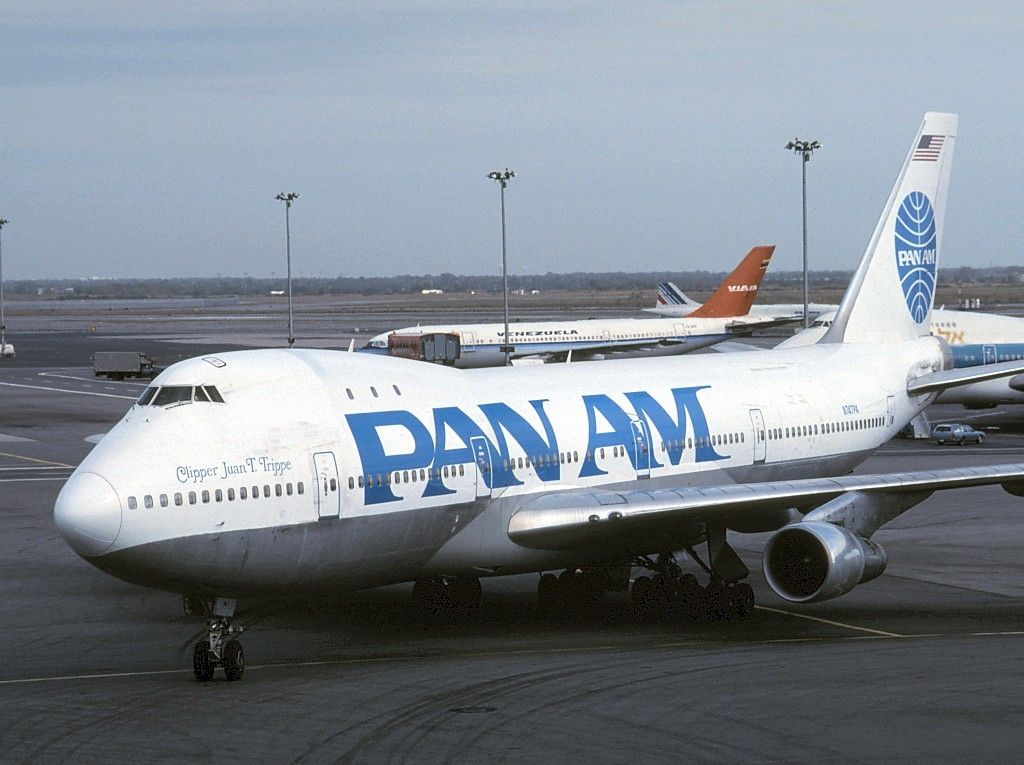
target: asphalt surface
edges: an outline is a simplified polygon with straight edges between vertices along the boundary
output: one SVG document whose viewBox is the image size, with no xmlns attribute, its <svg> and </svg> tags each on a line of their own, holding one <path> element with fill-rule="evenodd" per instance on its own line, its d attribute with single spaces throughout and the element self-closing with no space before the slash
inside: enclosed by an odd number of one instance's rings
<svg viewBox="0 0 1024 765">
<path fill-rule="evenodd" d="M 733 539 L 751 570 L 759 607 L 751 618 L 714 623 L 636 622 L 623 595 L 611 595 L 598 613 L 588 618 L 544 619 L 534 605 L 535 576 L 484 581 L 484 603 L 474 620 L 430 626 L 415 620 L 408 607 L 408 587 L 387 588 L 334 599 L 242 604 L 248 668 L 243 682 L 196 684 L 190 669 L 191 646 L 203 626 L 184 617 L 178 597 L 126 585 L 92 568 L 63 545 L 52 522 L 52 508 L 63 479 L 130 404 L 145 383 L 97 381 L 79 361 L 63 366 L 0 366 L 0 761 L 16 763 L 91 762 L 632 762 L 1020 762 L 1023 734 L 1024 578 L 1024 501 L 995 488 L 939 493 L 875 535 L 890 555 L 886 574 L 834 601 L 800 608 L 771 594 L 759 573 L 763 535 Z M 1024 455 L 1019 416 L 1012 412 L 967 413 L 948 407 L 931 413 L 935 419 L 965 419 L 989 429 L 984 447 L 938 447 L 926 442 L 894 441 L 860 468 L 872 472 L 1019 461 Z M 56 332 L 39 355 L 59 358 L 75 346 L 75 337 Z"/>
</svg>

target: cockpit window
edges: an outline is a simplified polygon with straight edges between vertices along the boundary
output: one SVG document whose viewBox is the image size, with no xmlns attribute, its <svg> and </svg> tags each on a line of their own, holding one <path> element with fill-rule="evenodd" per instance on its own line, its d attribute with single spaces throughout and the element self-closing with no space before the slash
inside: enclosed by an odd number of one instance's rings
<svg viewBox="0 0 1024 765">
<path fill-rule="evenodd" d="M 147 388 L 136 402 L 140 405 L 165 406 L 192 401 L 201 402 L 225 403 L 223 398 L 215 386 L 208 385 L 204 386 L 174 386 L 152 387 Z"/>
<path fill-rule="evenodd" d="M 159 389 L 157 394 L 152 401 L 152 405 L 157 406 L 165 406 L 176 403 L 189 402 L 192 400 L 192 386 L 164 386 Z"/>
</svg>

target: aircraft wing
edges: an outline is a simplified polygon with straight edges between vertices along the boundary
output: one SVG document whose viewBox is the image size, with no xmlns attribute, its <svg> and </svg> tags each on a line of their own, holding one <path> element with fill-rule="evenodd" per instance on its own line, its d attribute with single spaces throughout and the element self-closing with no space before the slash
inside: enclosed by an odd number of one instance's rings
<svg viewBox="0 0 1024 765">
<path fill-rule="evenodd" d="M 746 316 L 736 318 L 726 324 L 725 330 L 733 334 L 742 335 L 747 334 L 759 329 L 765 329 L 789 325 L 802 321 L 802 317 L 796 317 L 788 316 L 784 317 L 770 316 Z"/>
<path fill-rule="evenodd" d="M 917 395 L 945 390 L 951 388 L 994 379 L 1019 375 L 1024 373 L 1024 361 L 1018 360 L 940 371 L 927 374 L 909 381 L 907 387 L 908 394 Z"/>
<path fill-rule="evenodd" d="M 776 513 L 793 508 L 805 513 L 845 494 L 885 495 L 889 498 L 906 499 L 915 504 L 935 491 L 998 484 L 1012 494 L 1024 497 L 1024 462 L 998 465 L 913 472 L 819 478 L 707 487 L 618 492 L 603 490 L 572 490 L 546 494 L 528 502 L 511 517 L 508 529 L 510 540 L 524 547 L 547 550 L 568 550 L 603 546 L 619 548 L 648 545 L 656 541 L 681 537 L 684 529 L 705 521 L 718 520 L 728 524 L 730 518 L 749 518 L 753 515 Z"/>
<path fill-rule="evenodd" d="M 734 341 L 727 341 L 711 346 L 712 350 L 723 353 L 762 351 L 766 349 L 762 347 Z"/>
</svg>

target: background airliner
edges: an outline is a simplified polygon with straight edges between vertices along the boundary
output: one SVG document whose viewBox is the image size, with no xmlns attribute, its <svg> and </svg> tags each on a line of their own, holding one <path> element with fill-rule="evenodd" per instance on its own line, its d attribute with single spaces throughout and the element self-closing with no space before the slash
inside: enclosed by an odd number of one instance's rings
<svg viewBox="0 0 1024 765">
<path fill-rule="evenodd" d="M 626 586 L 631 565 L 650 572 L 632 580 L 631 594 L 642 612 L 672 607 L 715 614 L 745 614 L 754 606 L 747 568 L 728 543 L 728 532 L 771 531 L 763 562 L 767 583 L 783 598 L 804 603 L 834 598 L 883 573 L 887 555 L 871 538 L 874 531 L 935 491 L 994 483 L 1024 493 L 1024 464 L 861 476 L 846 475 L 950 385 L 1024 372 L 1021 361 L 954 370 L 944 341 L 927 334 L 957 120 L 954 114 L 927 114 L 836 317 L 818 344 L 773 351 L 465 371 L 379 355 L 292 349 L 246 351 L 187 360 L 169 367 L 76 469 L 56 499 L 55 522 L 66 543 L 95 567 L 127 581 L 175 591 L 209 614 L 206 637 L 193 646 L 196 679 L 209 680 L 220 666 L 230 680 L 241 678 L 246 661 L 233 619 L 237 598 L 261 595 L 297 596 L 415 580 L 415 599 L 434 608 L 471 609 L 479 601 L 481 577 L 538 571 L 538 594 L 547 608 L 571 608 L 610 586 Z M 704 586 L 676 564 L 680 553 L 700 561 Z"/>
<path fill-rule="evenodd" d="M 946 341 L 953 368 L 965 368 L 1024 359 L 1024 319 L 980 312 L 933 309 L 930 333 Z M 936 402 L 942 404 L 959 404 L 969 408 L 989 408 L 1006 404 L 1024 404 L 1024 376 L 1013 376 L 977 382 L 948 389 L 940 394 Z M 811 326 L 779 344 L 777 348 L 797 347 L 817 343 L 825 334 L 835 318 L 835 313 L 825 313 L 817 318 Z"/>
<path fill-rule="evenodd" d="M 774 246 L 759 246 L 752 249 L 703 306 L 683 319 L 615 319 L 538 322 L 515 322 L 509 329 L 512 360 L 566 361 L 570 353 L 573 361 L 604 359 L 636 358 L 682 354 L 784 323 L 768 316 L 751 317 L 747 315 L 774 251 Z M 453 365 L 459 368 L 504 366 L 503 323 L 484 324 L 459 324 L 407 327 L 375 336 L 359 351 L 372 353 L 389 354 L 389 346 L 407 338 L 415 341 L 423 335 L 451 334 L 459 337 L 458 353 Z"/>
<path fill-rule="evenodd" d="M 703 304 L 690 298 L 677 286 L 671 282 L 660 282 L 658 286 L 658 294 L 655 306 L 643 310 L 667 317 L 685 317 L 700 309 Z M 755 304 L 750 307 L 750 316 L 767 316 L 777 319 L 803 319 L 804 304 Z M 839 307 L 833 304 L 808 303 L 808 313 L 812 319 L 826 312 L 833 312 Z M 759 290 L 759 284 L 753 291 Z"/>
</svg>

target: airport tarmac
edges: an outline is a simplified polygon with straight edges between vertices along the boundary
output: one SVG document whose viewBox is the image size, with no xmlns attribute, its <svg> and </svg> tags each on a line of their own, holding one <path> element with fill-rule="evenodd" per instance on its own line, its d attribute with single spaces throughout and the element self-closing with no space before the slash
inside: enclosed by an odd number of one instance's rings
<svg viewBox="0 0 1024 765">
<path fill-rule="evenodd" d="M 0 761 L 21 763 L 88 762 L 641 762 L 987 762 L 1020 761 L 1024 640 L 1024 501 L 995 487 L 942 493 L 914 508 L 875 536 L 890 555 L 885 575 L 832 602 L 794 607 L 772 595 L 759 572 L 762 536 L 735 537 L 761 605 L 750 619 L 698 624 L 634 621 L 625 595 L 611 595 L 598 615 L 584 619 L 545 620 L 535 610 L 535 576 L 485 581 L 482 609 L 471 622 L 425 626 L 408 613 L 408 587 L 392 587 L 339 598 L 242 604 L 248 668 L 243 682 L 196 684 L 191 671 L 191 647 L 203 625 L 183 618 L 179 597 L 124 584 L 95 570 L 64 546 L 52 522 L 52 506 L 63 480 L 146 384 L 97 380 L 80 359 L 71 364 L 0 366 L 0 656 Z M 893 441 L 862 466 L 858 473 L 1021 461 L 1024 439 L 1014 415 L 988 415 L 988 437 L 983 447 L 937 447 L 927 442 Z M 55 333 L 36 350 L 42 359 L 67 356 L 75 341 Z M 958 408 L 944 407 L 933 417 L 967 419 Z M 224 347 L 193 342 L 196 353 Z"/>
</svg>

